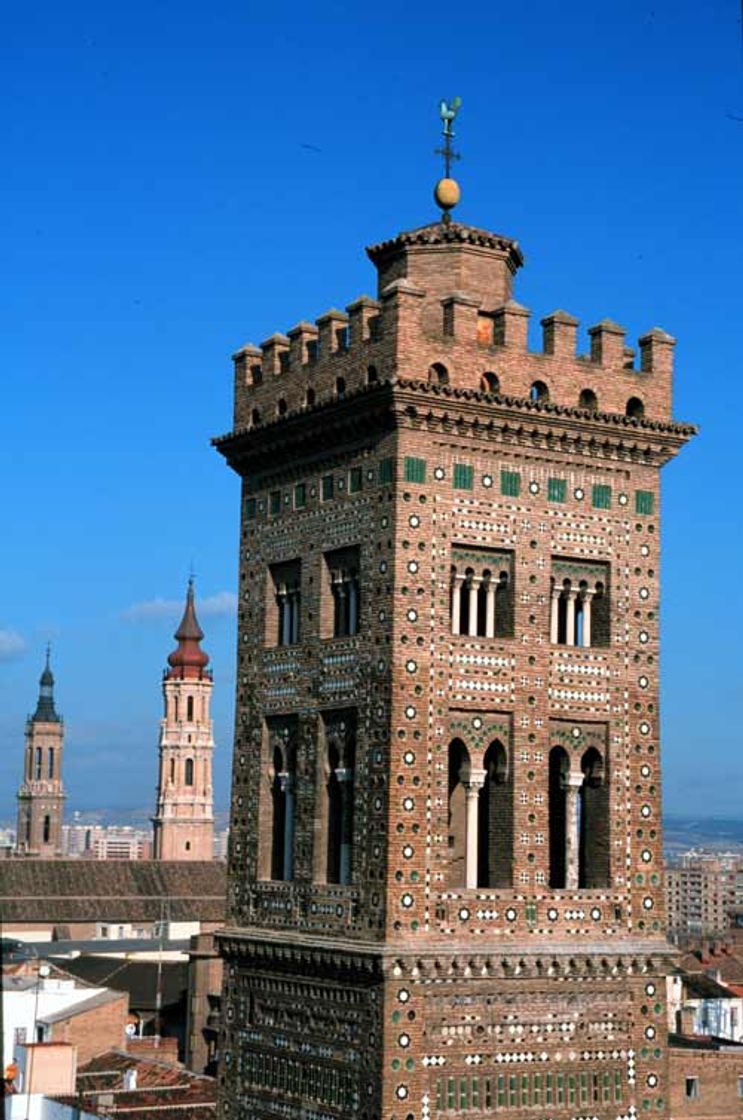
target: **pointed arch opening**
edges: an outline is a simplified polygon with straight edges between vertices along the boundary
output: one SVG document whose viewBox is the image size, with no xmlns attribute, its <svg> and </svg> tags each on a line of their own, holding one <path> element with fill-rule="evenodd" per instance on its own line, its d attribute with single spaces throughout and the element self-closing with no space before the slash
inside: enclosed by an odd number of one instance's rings
<svg viewBox="0 0 743 1120">
<path fill-rule="evenodd" d="M 579 800 L 579 888 L 608 887 L 610 870 L 609 813 L 609 791 L 605 773 L 604 760 L 598 749 L 591 747 L 582 755 L 581 766 L 583 777 Z"/>
<path fill-rule="evenodd" d="M 448 757 L 448 885 L 454 887 L 465 887 L 467 879 L 467 844 L 466 787 L 470 776 L 470 756 L 462 740 L 455 739 L 449 744 Z"/>
<path fill-rule="evenodd" d="M 512 788 L 509 778 L 507 751 L 502 742 L 495 740 L 488 747 L 483 759 L 484 779 L 479 794 L 478 817 L 478 886 L 491 888 L 512 886 L 513 836 Z"/>
<path fill-rule="evenodd" d="M 567 866 L 566 855 L 567 831 L 566 795 L 567 783 L 570 770 L 570 759 L 564 748 L 557 746 L 550 751 L 549 760 L 549 845 L 550 867 L 549 884 L 554 889 L 563 889 L 566 885 Z"/>
</svg>

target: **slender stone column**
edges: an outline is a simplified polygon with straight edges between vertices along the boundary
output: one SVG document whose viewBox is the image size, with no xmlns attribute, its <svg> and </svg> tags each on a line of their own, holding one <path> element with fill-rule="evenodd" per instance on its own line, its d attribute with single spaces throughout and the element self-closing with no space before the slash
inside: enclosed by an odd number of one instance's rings
<svg viewBox="0 0 743 1120">
<path fill-rule="evenodd" d="M 559 603 L 561 595 L 561 588 L 555 587 L 552 590 L 550 623 L 550 642 L 557 645 L 559 630 Z"/>
<path fill-rule="evenodd" d="M 590 647 L 592 643 L 591 628 L 591 618 L 592 598 L 594 594 L 594 590 L 586 589 L 582 594 L 583 617 L 582 644 L 583 647 Z"/>
<path fill-rule="evenodd" d="M 476 888 L 478 884 L 478 845 L 479 795 L 485 779 L 486 773 L 485 769 L 471 769 L 468 778 L 463 783 L 465 790 L 465 807 L 466 811 L 465 824 L 466 833 L 465 886 L 470 889 Z"/>
<path fill-rule="evenodd" d="M 577 594 L 576 590 L 570 590 L 566 592 L 567 603 L 566 618 L 566 645 L 571 646 L 575 646 L 575 605 Z"/>
<path fill-rule="evenodd" d="M 470 581 L 468 621 L 468 634 L 471 636 L 477 636 L 478 610 L 478 592 L 481 581 L 481 577 L 473 575 Z"/>
<path fill-rule="evenodd" d="M 491 638 L 495 637 L 496 611 L 496 583 L 492 576 L 488 580 L 486 587 L 486 637 Z"/>
<path fill-rule="evenodd" d="M 464 582 L 464 575 L 455 572 L 453 579 L 452 602 L 452 634 L 461 634 L 461 596 L 462 586 Z"/>
<path fill-rule="evenodd" d="M 281 772 L 279 776 L 279 785 L 285 799 L 284 827 L 283 876 L 284 881 L 292 881 L 294 870 L 294 842 L 295 820 L 295 776 L 289 772 Z"/>
<path fill-rule="evenodd" d="M 566 852 L 565 859 L 566 877 L 565 888 L 574 890 L 579 888 L 579 828 L 578 805 L 579 793 L 583 783 L 583 775 L 570 772 L 563 777 L 566 802 Z"/>
<path fill-rule="evenodd" d="M 287 592 L 286 585 L 282 583 L 279 586 L 277 596 L 279 615 L 280 645 L 288 645 L 291 641 L 291 614 L 289 604 L 289 597 Z"/>
<path fill-rule="evenodd" d="M 351 883 L 352 860 L 353 803 L 353 781 L 354 773 L 352 769 L 344 768 L 335 769 L 335 775 L 339 785 L 341 804 L 341 824 L 339 870 L 339 884 L 347 885 Z"/>
</svg>

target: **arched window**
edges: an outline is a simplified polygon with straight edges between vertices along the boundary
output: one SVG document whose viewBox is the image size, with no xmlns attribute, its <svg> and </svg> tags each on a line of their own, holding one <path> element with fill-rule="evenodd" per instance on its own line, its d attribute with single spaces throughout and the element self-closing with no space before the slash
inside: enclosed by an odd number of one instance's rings
<svg viewBox="0 0 743 1120">
<path fill-rule="evenodd" d="M 607 887 L 609 883 L 610 837 L 609 791 L 604 770 L 604 761 L 600 752 L 594 746 L 585 752 L 581 761 L 583 783 L 580 789 L 579 810 L 579 888 Z"/>
<path fill-rule="evenodd" d="M 549 401 L 550 397 L 548 386 L 542 381 L 537 380 L 532 385 L 529 394 L 529 399 L 533 402 L 540 402 L 544 403 Z"/>
<path fill-rule="evenodd" d="M 40 780 L 42 776 L 42 747 L 37 747 L 35 751 L 35 759 L 34 776 L 36 780 Z"/>
<path fill-rule="evenodd" d="M 339 399 L 344 399 L 346 392 L 346 383 L 344 377 L 338 377 L 336 380 L 336 394 Z"/>
<path fill-rule="evenodd" d="M 316 396 L 314 388 L 308 387 L 306 391 L 305 400 L 306 406 L 309 407 L 313 406 L 315 404 Z"/>
<path fill-rule="evenodd" d="M 566 807 L 566 792 L 570 766 L 570 761 L 566 751 L 561 747 L 555 747 L 550 751 L 549 760 L 549 845 L 550 867 L 550 886 L 555 889 L 565 889 L 567 868 L 566 859 L 567 828 Z"/>
<path fill-rule="evenodd" d="M 501 742 L 496 740 L 490 744 L 483 759 L 484 781 L 479 793 L 478 816 L 478 886 L 493 888 L 510 887 L 512 883 L 513 829 L 512 790 L 508 777 L 507 756 L 505 748 Z"/>
<path fill-rule="evenodd" d="M 274 745 L 273 756 L 273 774 L 271 794 L 272 800 L 272 815 L 271 878 L 277 880 L 292 881 L 294 873 L 295 784 L 296 778 L 296 757 L 293 745 L 289 741 L 285 740 Z"/>
<path fill-rule="evenodd" d="M 481 384 L 483 392 L 491 394 L 498 394 L 500 391 L 500 385 L 498 376 L 493 372 L 486 372 L 482 375 Z"/>
<path fill-rule="evenodd" d="M 626 416 L 630 418 L 643 418 L 645 414 L 645 407 L 643 401 L 637 397 L 632 397 L 627 401 L 626 410 Z"/>
<path fill-rule="evenodd" d="M 579 401 L 579 407 L 585 409 L 592 411 L 596 411 L 598 407 L 598 399 L 595 392 L 590 389 L 583 389 L 580 394 Z"/>
<path fill-rule="evenodd" d="M 84 848 L 85 851 L 90 851 L 92 846 L 92 833 L 91 829 L 86 829 L 85 835 Z"/>
<path fill-rule="evenodd" d="M 191 847 L 191 842 L 186 840 L 185 845 L 185 849 L 186 851 L 190 851 Z"/>
<path fill-rule="evenodd" d="M 469 782 L 470 770 L 470 758 L 464 743 L 458 738 L 450 743 L 448 755 L 448 884 L 452 887 L 465 887 L 467 882 L 467 819 L 465 783 Z"/>
<path fill-rule="evenodd" d="M 251 422 L 253 426 L 259 425 L 261 422 L 261 414 L 259 408 L 254 408 L 251 413 Z"/>
<path fill-rule="evenodd" d="M 194 701 L 193 696 L 189 695 L 187 698 L 187 722 L 192 722 L 194 717 Z"/>
<path fill-rule="evenodd" d="M 49 779 L 54 779 L 54 755 L 55 753 L 54 748 L 50 747 L 48 751 L 48 771 L 47 771 Z"/>
<path fill-rule="evenodd" d="M 51 821 L 49 815 L 45 815 L 43 819 L 43 842 L 48 844 L 50 840 L 51 828 Z"/>
<path fill-rule="evenodd" d="M 513 587 L 510 575 L 510 558 L 507 553 L 482 552 L 482 559 L 475 568 L 467 561 L 473 558 L 472 552 L 465 555 L 454 551 L 451 573 L 451 590 L 450 605 L 452 633 L 492 638 L 513 636 L 514 613 L 513 608 Z"/>
<path fill-rule="evenodd" d="M 169 767 L 169 779 L 171 783 L 175 783 L 175 759 L 171 757 Z"/>
<path fill-rule="evenodd" d="M 378 382 L 378 373 L 376 368 L 373 364 L 367 367 L 367 384 L 371 385 Z"/>
<path fill-rule="evenodd" d="M 194 762 L 192 758 L 187 758 L 185 761 L 185 785 L 189 786 L 193 786 L 194 782 Z"/>
<path fill-rule="evenodd" d="M 428 383 L 438 385 L 449 385 L 449 374 L 447 369 L 442 363 L 435 363 L 429 367 L 428 376 Z"/>
<path fill-rule="evenodd" d="M 351 883 L 352 875 L 354 790 L 355 760 L 355 737 L 351 721 L 344 717 L 331 719 L 326 727 L 327 749 L 327 809 L 326 882 L 347 885 Z"/>
<path fill-rule="evenodd" d="M 284 416 L 287 411 L 287 403 L 285 398 L 279 398 L 277 404 L 277 416 Z"/>
</svg>

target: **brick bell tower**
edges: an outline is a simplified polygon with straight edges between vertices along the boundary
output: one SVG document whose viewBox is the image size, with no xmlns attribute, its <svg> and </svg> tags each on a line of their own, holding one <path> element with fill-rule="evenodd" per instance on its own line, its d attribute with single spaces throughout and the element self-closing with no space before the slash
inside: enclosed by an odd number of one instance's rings
<svg viewBox="0 0 743 1120">
<path fill-rule="evenodd" d="M 156 814 L 153 819 L 154 837 L 154 858 L 161 860 L 211 860 L 213 856 L 213 806 L 212 759 L 214 744 L 210 707 L 213 679 L 208 655 L 199 645 L 204 636 L 196 617 L 193 582 L 189 580 L 184 614 L 175 636 L 179 647 L 168 656 L 168 667 L 163 678 L 164 716 L 161 722 L 159 749 L 159 779 Z"/>
<path fill-rule="evenodd" d="M 378 292 L 236 353 L 234 427 L 215 444 L 242 479 L 239 636 L 227 927 L 219 937 L 225 962 L 220 1115 L 223 1120 L 438 1120 L 458 1115 L 627 1119 L 669 1116 L 664 977 L 668 966 L 662 874 L 658 683 L 659 472 L 695 431 L 671 418 L 673 338 L 656 328 L 639 338 L 639 363 L 619 325 L 607 319 L 589 328 L 590 353 L 576 354 L 578 320 L 561 310 L 542 318 L 542 350 L 527 347 L 528 310 L 513 299 L 512 284 L 524 258 L 514 239 L 444 218 L 367 249 L 378 275 Z M 459 193 L 448 186 L 438 193 L 443 208 Z"/>
<path fill-rule="evenodd" d="M 54 678 L 50 665 L 50 652 L 47 648 L 45 667 L 41 675 L 39 694 L 36 710 L 26 723 L 23 780 L 17 795 L 18 804 L 16 854 L 49 859 L 61 855 L 63 812 L 66 797 L 62 780 L 62 768 L 64 741 L 64 724 L 61 717 L 56 711 L 54 700 Z"/>
</svg>

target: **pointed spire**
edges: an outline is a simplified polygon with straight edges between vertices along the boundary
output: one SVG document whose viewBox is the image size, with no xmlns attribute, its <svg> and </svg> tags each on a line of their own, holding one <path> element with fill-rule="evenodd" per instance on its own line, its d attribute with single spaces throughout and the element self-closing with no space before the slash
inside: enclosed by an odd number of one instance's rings
<svg viewBox="0 0 743 1120">
<path fill-rule="evenodd" d="M 60 722 L 60 716 L 56 713 L 53 694 L 54 684 L 54 677 L 50 665 L 50 645 L 47 644 L 45 666 L 40 678 L 39 698 L 32 720 L 38 722 Z"/>
<path fill-rule="evenodd" d="M 197 620 L 195 608 L 194 579 L 192 575 L 189 579 L 184 613 L 179 626 L 174 636 L 179 643 L 177 648 L 168 656 L 168 662 L 171 668 L 167 675 L 171 678 L 199 677 L 210 661 L 208 654 L 200 648 L 199 644 L 203 638 L 204 634 Z"/>
</svg>

